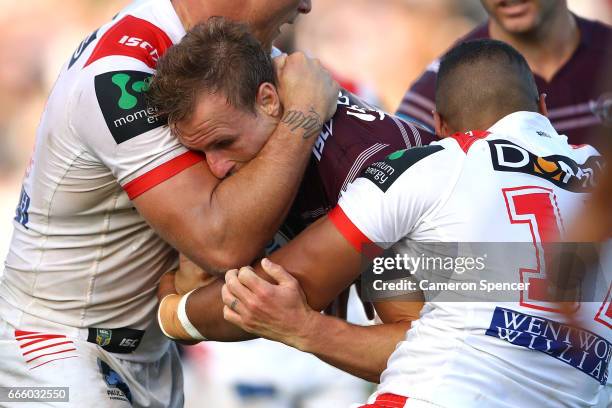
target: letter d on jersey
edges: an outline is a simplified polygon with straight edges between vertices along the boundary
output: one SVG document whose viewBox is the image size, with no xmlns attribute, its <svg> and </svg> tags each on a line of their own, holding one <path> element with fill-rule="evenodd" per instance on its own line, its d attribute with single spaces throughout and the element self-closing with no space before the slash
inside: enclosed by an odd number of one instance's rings
<svg viewBox="0 0 612 408">
<path fill-rule="evenodd" d="M 527 165 L 529 162 L 530 157 L 528 152 L 524 149 L 518 146 L 511 144 L 496 144 L 495 146 L 497 154 L 498 162 L 501 166 L 504 166 L 514 168 L 520 168 Z"/>
<path fill-rule="evenodd" d="M 151 74 L 138 71 L 118 71 L 101 74 L 95 77 L 95 89 L 98 102 L 106 123 L 117 145 L 165 124 L 163 120 L 157 117 L 154 108 L 148 106 L 145 97 L 145 93 L 148 88 L 148 82 Z"/>
</svg>

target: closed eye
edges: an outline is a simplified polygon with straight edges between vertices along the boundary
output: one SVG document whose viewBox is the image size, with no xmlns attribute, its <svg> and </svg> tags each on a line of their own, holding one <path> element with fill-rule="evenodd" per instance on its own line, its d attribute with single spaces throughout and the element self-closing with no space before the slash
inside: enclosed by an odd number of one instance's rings
<svg viewBox="0 0 612 408">
<path fill-rule="evenodd" d="M 213 146 L 213 148 L 217 150 L 224 149 L 230 147 L 234 141 L 234 139 L 227 139 L 216 142 Z"/>
</svg>

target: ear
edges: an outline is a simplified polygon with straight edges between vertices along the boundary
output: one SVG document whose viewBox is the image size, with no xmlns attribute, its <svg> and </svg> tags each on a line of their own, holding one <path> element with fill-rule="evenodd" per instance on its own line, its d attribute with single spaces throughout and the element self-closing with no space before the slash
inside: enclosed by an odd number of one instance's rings
<svg viewBox="0 0 612 408">
<path fill-rule="evenodd" d="M 539 113 L 543 115 L 544 116 L 548 116 L 548 112 L 547 107 L 545 100 L 547 96 L 547 94 L 543 93 L 539 95 L 538 106 Z"/>
<path fill-rule="evenodd" d="M 448 125 L 442 116 L 437 111 L 433 111 L 434 121 L 434 127 L 436 135 L 440 137 L 440 138 L 444 138 L 450 136 L 452 133 Z"/>
<path fill-rule="evenodd" d="M 275 86 L 268 82 L 264 82 L 259 86 L 256 98 L 256 106 L 262 111 L 266 114 L 270 116 L 276 117 L 280 116 L 281 112 L 281 108 L 280 99 L 277 91 Z"/>
</svg>

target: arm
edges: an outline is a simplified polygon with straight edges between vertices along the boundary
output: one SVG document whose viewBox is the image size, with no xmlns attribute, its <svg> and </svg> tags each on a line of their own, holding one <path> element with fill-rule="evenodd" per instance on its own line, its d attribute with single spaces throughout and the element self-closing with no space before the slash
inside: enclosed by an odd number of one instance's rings
<svg viewBox="0 0 612 408">
<path fill-rule="evenodd" d="M 281 97 L 287 102 L 285 114 L 295 116 L 295 112 L 301 112 L 306 119 L 300 122 L 282 120 L 273 134 L 258 156 L 233 176 L 220 181 L 213 176 L 204 161 L 196 164 L 141 194 L 134 201 L 136 208 L 147 221 L 165 240 L 200 266 L 210 271 L 224 270 L 251 262 L 274 234 L 287 213 L 298 188 L 305 168 L 309 160 L 315 135 L 319 132 L 323 121 L 330 117 L 335 110 L 338 88 L 318 62 L 306 59 L 301 53 L 288 56 L 278 71 Z M 274 197 L 264 201 L 260 197 Z"/>
<path fill-rule="evenodd" d="M 322 320 L 310 309 L 321 310 L 345 287 L 351 283 L 360 272 L 361 257 L 357 249 L 365 242 L 395 242 L 407 235 L 438 195 L 437 188 L 426 181 L 417 171 L 406 172 L 414 164 L 442 150 L 436 146 L 392 155 L 385 164 L 397 170 L 398 177 L 371 180 L 357 179 L 343 196 L 340 205 L 328 216 L 314 224 L 287 245 L 272 255 L 272 260 L 283 265 L 295 278 L 279 272 L 275 275 L 269 267 L 266 272 L 272 275 L 266 277 L 258 266 L 255 271 L 247 268 L 227 272 L 222 296 L 225 306 L 223 312 L 228 320 L 250 331 L 313 351 L 333 363 L 362 376 L 372 378 L 379 374 L 383 363 L 390 353 L 389 343 L 384 343 L 376 357 L 362 363 L 363 353 L 350 351 L 348 346 L 326 348 L 326 341 L 334 341 L 325 337 L 323 341 L 303 342 L 303 337 L 325 335 L 320 330 L 303 330 L 310 327 L 325 329 L 326 327 L 363 351 L 355 341 L 362 339 L 352 333 L 350 326 L 328 320 Z M 214 319 L 218 320 L 220 316 L 205 317 L 203 312 L 211 300 L 201 296 L 209 287 L 195 292 L 187 303 L 187 314 L 192 323 L 202 331 L 206 320 Z M 398 337 L 382 331 L 388 328 L 370 328 L 372 334 L 371 341 L 377 342 L 388 338 L 395 345 Z M 408 322 L 416 316 L 423 303 L 412 304 L 414 311 L 403 314 Z M 391 318 L 391 304 L 380 307 L 388 322 Z M 374 166 L 365 173 L 374 173 L 378 167 Z M 271 284 L 266 280 L 277 281 L 278 285 Z M 416 177 L 406 177 L 410 172 Z"/>
<path fill-rule="evenodd" d="M 275 262 L 282 263 L 294 273 L 300 284 L 304 289 L 310 305 L 317 310 L 322 310 L 346 287 L 359 275 L 361 256 L 354 248 L 350 246 L 333 225 L 325 217 L 308 228 L 294 240 L 274 253 L 270 258 Z M 193 292 L 186 303 L 186 314 L 193 325 L 207 340 L 222 341 L 239 341 L 253 339 L 253 335 L 224 320 L 221 290 L 224 282 L 219 278 L 215 282 Z M 176 308 L 171 305 L 165 305 L 160 312 L 160 318 L 168 322 L 167 329 L 174 338 L 189 339 L 177 324 Z M 255 272 L 268 281 L 273 282 L 272 278 L 266 273 L 260 265 L 256 265 Z M 176 293 L 173 284 L 171 290 L 160 288 L 159 295 L 160 299 L 171 293 Z M 335 246 L 345 250 L 336 252 L 329 250 Z M 229 275 L 234 276 L 236 271 L 229 271 Z"/>
<path fill-rule="evenodd" d="M 280 266 L 265 260 L 261 262 L 265 271 L 278 284 L 271 284 L 260 278 L 249 268 L 228 272 L 226 279 L 227 285 L 223 288 L 224 314 L 226 319 L 247 331 L 275 341 L 279 341 L 303 351 L 314 354 L 324 361 L 352 374 L 373 382 L 377 382 L 398 342 L 404 338 L 406 330 L 410 328 L 411 321 L 418 317 L 423 302 L 383 302 L 377 304 L 377 309 L 382 313 L 386 324 L 371 326 L 362 326 L 351 324 L 337 318 L 321 314 L 309 307 L 304 294 L 296 280 Z"/>
</svg>

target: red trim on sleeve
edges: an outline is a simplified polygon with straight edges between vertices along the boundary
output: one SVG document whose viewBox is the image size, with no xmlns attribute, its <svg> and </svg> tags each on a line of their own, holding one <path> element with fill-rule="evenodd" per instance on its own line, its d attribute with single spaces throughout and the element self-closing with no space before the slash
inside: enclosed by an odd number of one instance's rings
<svg viewBox="0 0 612 408">
<path fill-rule="evenodd" d="M 478 140 L 487 137 L 490 133 L 486 131 L 475 130 L 464 133 L 459 132 L 454 134 L 450 137 L 456 140 L 463 151 L 467 154 L 471 146 Z"/>
<path fill-rule="evenodd" d="M 376 401 L 372 404 L 363 405 L 363 406 L 359 408 L 404 408 L 408 399 L 410 399 L 406 397 L 388 393 L 378 395 Z"/>
<path fill-rule="evenodd" d="M 328 215 L 330 220 L 349 243 L 359 252 L 363 252 L 363 244 L 372 244 L 372 241 L 356 227 L 338 204 Z"/>
<path fill-rule="evenodd" d="M 159 184 L 167 180 L 188 168 L 204 160 L 204 156 L 198 152 L 188 151 L 140 176 L 123 186 L 129 197 L 132 200 Z"/>
</svg>

